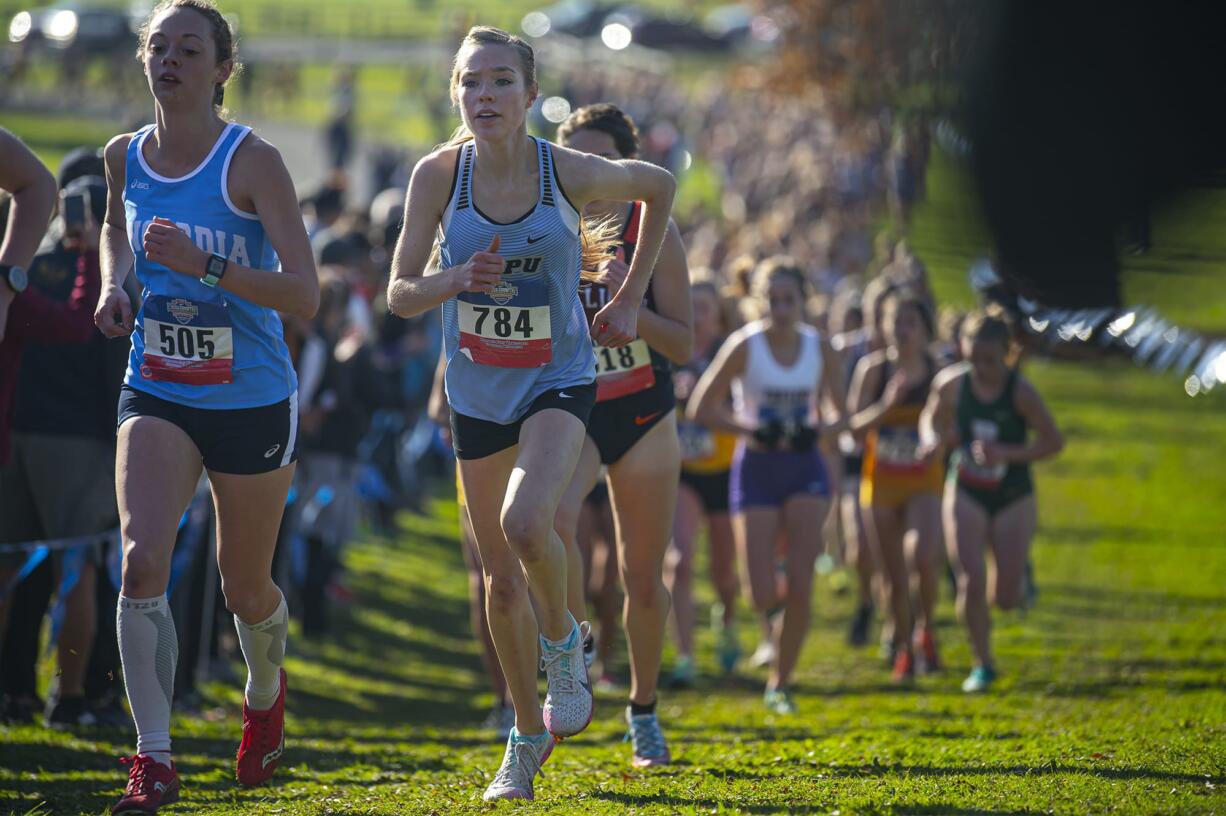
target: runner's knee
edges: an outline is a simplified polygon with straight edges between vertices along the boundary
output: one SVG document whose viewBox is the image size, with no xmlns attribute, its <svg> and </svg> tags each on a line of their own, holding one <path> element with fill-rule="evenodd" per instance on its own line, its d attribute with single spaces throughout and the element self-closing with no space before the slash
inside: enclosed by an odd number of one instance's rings
<svg viewBox="0 0 1226 816">
<path fill-rule="evenodd" d="M 539 508 L 520 502 L 514 502 L 504 509 L 501 518 L 501 524 L 504 535 L 511 550 L 522 560 L 533 561 L 544 557 L 552 527 L 549 522 L 549 515 Z"/>
<path fill-rule="evenodd" d="M 494 613 L 501 614 L 509 612 L 525 597 L 526 587 L 522 575 L 515 570 L 509 570 L 505 572 L 487 573 L 485 577 L 485 588 L 488 608 Z"/>
</svg>

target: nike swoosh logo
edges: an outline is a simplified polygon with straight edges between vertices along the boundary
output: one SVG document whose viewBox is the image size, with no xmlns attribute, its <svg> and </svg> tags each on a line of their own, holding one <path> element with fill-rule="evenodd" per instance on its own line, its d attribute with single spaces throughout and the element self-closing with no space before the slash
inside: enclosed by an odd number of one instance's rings
<svg viewBox="0 0 1226 816">
<path fill-rule="evenodd" d="M 547 236 L 539 236 L 535 238 L 531 237 L 527 237 L 527 244 L 533 244 L 543 239 Z"/>
<path fill-rule="evenodd" d="M 565 392 L 559 392 L 558 394 L 559 398 L 564 399 L 569 399 L 573 398 L 573 395 L 566 394 Z"/>
<path fill-rule="evenodd" d="M 637 416 L 636 414 L 634 421 L 636 425 L 641 426 L 645 425 L 661 415 L 663 411 L 659 411 L 643 416 Z"/>
<path fill-rule="evenodd" d="M 276 444 L 263 454 L 265 459 L 270 458 L 278 452 L 280 448 L 280 444 Z"/>
</svg>

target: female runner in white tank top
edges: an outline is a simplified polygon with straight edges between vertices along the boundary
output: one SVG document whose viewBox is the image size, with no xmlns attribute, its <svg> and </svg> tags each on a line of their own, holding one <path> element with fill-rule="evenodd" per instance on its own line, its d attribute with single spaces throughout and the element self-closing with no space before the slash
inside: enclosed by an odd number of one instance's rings
<svg viewBox="0 0 1226 816">
<path fill-rule="evenodd" d="M 742 438 L 733 465 L 729 489 L 734 531 L 749 593 L 758 613 L 776 620 L 781 609 L 783 620 L 772 628 L 775 650 L 765 694 L 766 707 L 780 715 L 797 711 L 787 687 L 809 627 L 815 558 L 822 549 L 821 533 L 830 505 L 829 479 L 817 446 L 820 433 L 837 432 L 838 426 L 821 427 L 819 406 L 824 396 L 838 415 L 845 403 L 842 380 L 833 351 L 814 328 L 801 322 L 806 290 L 805 276 L 795 261 L 776 257 L 763 262 L 755 272 L 755 291 L 769 306 L 766 318 L 749 324 L 731 335 L 695 388 L 686 413 L 714 429 L 738 433 Z M 786 534 L 786 592 L 783 598 L 777 596 L 776 544 L 781 526 Z M 731 413 L 725 406 L 730 390 L 734 401 Z"/>
</svg>

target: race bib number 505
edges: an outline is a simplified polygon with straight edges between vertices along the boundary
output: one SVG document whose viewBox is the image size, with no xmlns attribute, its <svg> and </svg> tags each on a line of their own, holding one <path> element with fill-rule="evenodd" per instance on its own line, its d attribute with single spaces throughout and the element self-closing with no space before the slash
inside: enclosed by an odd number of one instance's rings
<svg viewBox="0 0 1226 816">
<path fill-rule="evenodd" d="M 549 303 L 545 280 L 538 281 L 502 282 L 489 295 L 465 292 L 457 296 L 460 348 L 474 363 L 507 368 L 533 368 L 547 365 L 552 360 L 552 345 Z"/>
<path fill-rule="evenodd" d="M 146 379 L 194 385 L 218 385 L 232 383 L 234 350 L 232 325 L 225 304 L 194 301 L 185 298 L 154 296 L 145 303 L 142 324 L 144 339 L 142 374 Z"/>
</svg>

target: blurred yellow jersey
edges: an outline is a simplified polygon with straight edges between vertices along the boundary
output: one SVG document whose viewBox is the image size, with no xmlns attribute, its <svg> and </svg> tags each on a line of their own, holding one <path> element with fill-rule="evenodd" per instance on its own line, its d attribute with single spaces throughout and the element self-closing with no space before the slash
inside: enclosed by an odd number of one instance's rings
<svg viewBox="0 0 1226 816">
<path fill-rule="evenodd" d="M 678 408 L 678 435 L 680 443 L 682 460 L 682 470 L 694 474 L 710 474 L 724 472 L 730 470 L 738 438 L 733 434 L 714 430 L 685 419 L 683 410 Z"/>
</svg>

